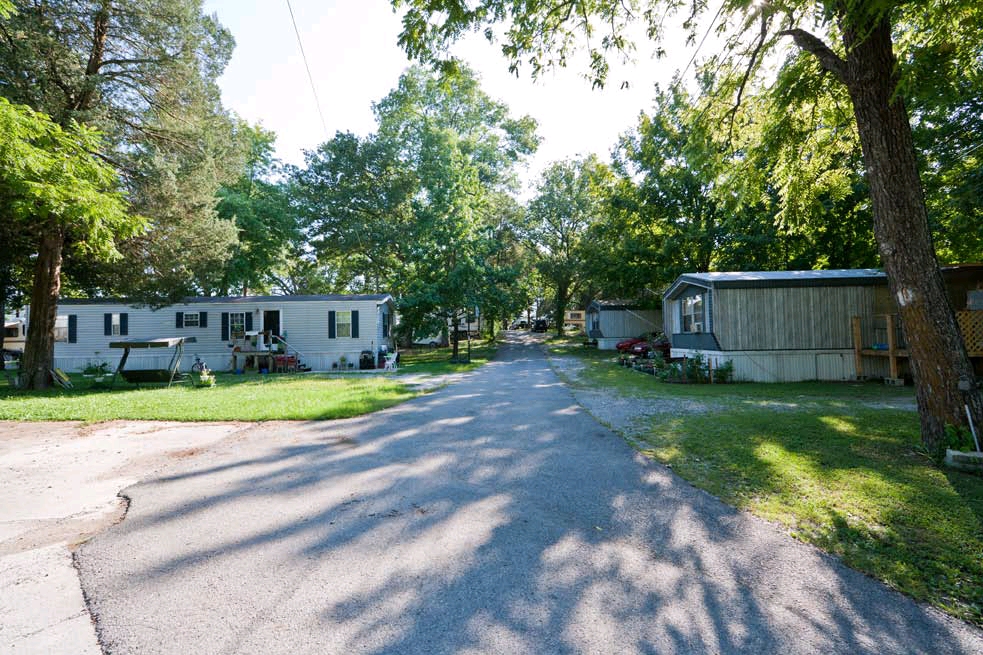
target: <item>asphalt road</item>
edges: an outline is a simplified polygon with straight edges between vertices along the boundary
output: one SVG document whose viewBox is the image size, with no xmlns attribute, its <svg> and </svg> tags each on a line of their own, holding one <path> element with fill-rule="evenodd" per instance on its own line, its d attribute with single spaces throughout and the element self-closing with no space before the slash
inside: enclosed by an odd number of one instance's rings
<svg viewBox="0 0 983 655">
<path fill-rule="evenodd" d="M 498 359 L 462 381 L 430 395 L 371 416 L 339 422 L 273 425 L 245 432 L 195 460 L 186 471 L 127 488 L 128 518 L 83 546 L 75 558 L 103 648 L 107 653 L 403 653 L 983 653 L 982 632 L 908 599 L 759 520 L 732 509 L 636 454 L 624 441 L 588 416 L 554 375 L 537 345 L 504 346 Z"/>
</svg>

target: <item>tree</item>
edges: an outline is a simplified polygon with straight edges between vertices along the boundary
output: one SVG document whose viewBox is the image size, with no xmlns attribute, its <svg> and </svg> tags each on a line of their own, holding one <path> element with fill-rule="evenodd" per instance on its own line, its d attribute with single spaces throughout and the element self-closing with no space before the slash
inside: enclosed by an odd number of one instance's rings
<svg viewBox="0 0 983 655">
<path fill-rule="evenodd" d="M 288 268 L 290 259 L 294 257 L 301 238 L 299 221 L 291 201 L 289 183 L 274 179 L 280 174 L 281 166 L 274 156 L 275 135 L 269 131 L 240 122 L 237 128 L 249 145 L 244 171 L 237 180 L 220 188 L 218 194 L 217 214 L 219 218 L 234 223 L 238 229 L 237 243 L 219 278 L 201 284 L 207 288 L 216 288 L 221 295 L 229 295 L 231 291 L 247 296 L 249 291 L 268 289 L 274 282 L 274 272 Z"/>
<path fill-rule="evenodd" d="M 21 370 L 20 386 L 37 389 L 46 388 L 53 358 L 55 313 L 60 285 L 60 272 L 65 234 L 72 234 L 71 245 L 90 256 L 102 258 L 119 257 L 116 242 L 143 227 L 143 220 L 129 213 L 114 170 L 92 154 L 100 142 L 100 134 L 77 124 L 65 130 L 43 115 L 0 98 L 0 197 L 4 197 L 10 225 L 16 231 L 28 236 L 38 254 L 34 268 L 34 281 L 31 299 L 32 312 Z"/>
<path fill-rule="evenodd" d="M 379 131 L 366 137 L 340 133 L 309 156 L 306 168 L 297 174 L 298 197 L 319 259 L 335 262 L 347 287 L 390 292 L 398 297 L 402 323 L 422 330 L 457 325 L 466 312 L 486 301 L 500 308 L 507 294 L 503 267 L 497 265 L 497 238 L 509 213 L 500 196 L 514 185 L 514 165 L 536 147 L 535 123 L 528 118 L 511 119 L 505 106 L 487 97 L 473 73 L 464 67 L 446 78 L 412 67 L 401 77 L 397 88 L 375 105 Z M 452 329 L 452 344 L 457 352 L 456 329 Z"/>
<path fill-rule="evenodd" d="M 214 213 L 214 193 L 226 174 L 223 166 L 236 165 L 238 147 L 230 136 L 230 122 L 221 109 L 215 80 L 230 56 L 233 39 L 213 18 L 203 15 L 200 0 L 100 0 L 96 2 L 53 0 L 41 3 L 15 2 L 16 12 L 0 21 L 0 95 L 48 114 L 55 123 L 70 131 L 76 123 L 99 129 L 103 140 L 86 142 L 120 173 L 127 198 L 136 211 L 150 219 L 146 227 L 116 247 L 129 261 L 112 271 L 80 259 L 65 259 L 85 280 L 83 286 L 146 292 L 148 300 L 181 294 L 191 288 L 195 271 L 225 260 L 235 237 L 235 226 L 218 220 Z M 54 309 L 61 283 L 63 253 L 74 253 L 74 241 L 79 235 L 39 216 L 36 221 L 51 231 L 37 241 L 37 253 L 23 253 L 47 264 L 47 273 L 34 281 L 31 313 L 41 326 Z M 43 342 L 28 340 L 27 351 Z M 38 290 L 39 279 L 49 286 Z"/>
<path fill-rule="evenodd" d="M 537 267 L 542 277 L 550 286 L 553 292 L 552 310 L 557 334 L 562 336 L 565 312 L 581 281 L 584 264 L 580 251 L 582 239 L 590 225 L 599 217 L 613 182 L 613 174 L 594 154 L 582 159 L 554 163 L 544 171 L 535 196 L 529 203 L 527 237 L 538 256 Z"/>
<path fill-rule="evenodd" d="M 769 2 L 753 4 L 747 0 L 725 0 L 719 11 L 720 26 L 734 25 L 728 42 L 731 52 L 747 58 L 745 72 L 730 89 L 737 107 L 770 49 L 789 39 L 847 91 L 853 107 L 872 204 L 873 228 L 892 294 L 897 301 L 910 352 L 924 445 L 933 452 L 940 451 L 946 425 L 967 425 L 964 403 L 968 404 L 975 422 L 983 425 L 983 401 L 948 299 L 935 255 L 905 98 L 915 82 L 927 83 L 922 62 L 930 60 L 946 69 L 978 69 L 978 36 L 983 25 L 983 8 L 978 2 L 912 3 L 888 0 L 873 2 Z M 644 20 L 649 36 L 660 37 L 664 14 L 680 6 L 668 1 L 575 0 L 571 2 L 508 3 L 503 0 L 483 0 L 466 4 L 457 0 L 394 0 L 394 6 L 407 6 L 400 42 L 412 57 L 434 60 L 448 43 L 467 31 L 484 28 L 490 40 L 494 38 L 493 24 L 507 21 L 503 49 L 514 71 L 527 61 L 535 73 L 554 65 L 563 65 L 577 46 L 576 35 L 585 34 L 594 82 L 603 85 L 608 71 L 606 55 L 611 52 L 629 53 L 634 45 L 624 35 L 628 22 Z M 687 23 L 693 32 L 708 4 L 692 3 Z M 900 58 L 895 52 L 895 44 L 903 48 Z M 821 29 L 819 37 L 808 29 Z M 785 65 L 799 58 L 790 56 Z"/>
</svg>

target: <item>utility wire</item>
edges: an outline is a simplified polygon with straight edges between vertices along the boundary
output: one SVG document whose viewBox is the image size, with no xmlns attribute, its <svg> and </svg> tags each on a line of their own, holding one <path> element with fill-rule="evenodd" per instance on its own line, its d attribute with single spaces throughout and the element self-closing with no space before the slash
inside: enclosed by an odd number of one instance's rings
<svg viewBox="0 0 983 655">
<path fill-rule="evenodd" d="M 720 17 L 726 2 L 722 2 L 717 12 L 711 21 L 699 44 L 679 77 L 680 84 L 696 58 L 699 52 L 702 48 L 714 26 L 716 22 Z"/>
<path fill-rule="evenodd" d="M 286 2 L 300 50 L 310 83 L 316 106 L 325 135 L 326 139 L 330 138 L 319 100 L 311 71 L 302 42 L 301 36 L 299 32 L 290 0 L 286 0 Z"/>
</svg>

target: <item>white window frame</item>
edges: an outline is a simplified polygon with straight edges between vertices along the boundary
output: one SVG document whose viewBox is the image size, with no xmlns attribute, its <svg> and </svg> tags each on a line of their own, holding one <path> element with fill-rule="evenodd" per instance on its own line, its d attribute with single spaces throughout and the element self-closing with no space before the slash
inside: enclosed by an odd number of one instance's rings
<svg viewBox="0 0 983 655">
<path fill-rule="evenodd" d="M 245 337 L 245 312 L 229 312 L 229 331 L 230 339 L 241 339 Z M 235 329 L 237 324 L 241 326 L 240 330 Z"/>
<path fill-rule="evenodd" d="M 200 312 L 183 312 L 183 328 L 196 328 L 200 327 Z M 194 316 L 194 319 L 189 321 L 191 316 Z M 230 330 L 231 328 L 231 318 L 230 320 Z"/>
<path fill-rule="evenodd" d="M 121 336 L 121 313 L 111 313 L 111 336 Z"/>
<path fill-rule="evenodd" d="M 680 304 L 681 328 L 682 333 L 700 333 L 704 332 L 705 322 L 705 294 L 701 293 L 681 299 Z"/>
<path fill-rule="evenodd" d="M 53 332 L 55 342 L 69 342 L 69 319 L 68 315 L 57 315 L 56 318 Z"/>
<path fill-rule="evenodd" d="M 337 311 L 335 318 L 335 334 L 337 338 L 351 338 L 352 334 L 352 311 Z M 343 317 L 348 319 L 343 321 Z"/>
</svg>

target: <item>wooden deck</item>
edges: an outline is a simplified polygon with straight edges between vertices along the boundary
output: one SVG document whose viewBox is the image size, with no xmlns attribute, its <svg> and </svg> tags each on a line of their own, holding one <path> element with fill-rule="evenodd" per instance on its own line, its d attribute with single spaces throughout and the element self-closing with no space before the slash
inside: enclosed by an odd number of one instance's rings
<svg viewBox="0 0 983 655">
<path fill-rule="evenodd" d="M 896 314 L 876 315 L 885 319 L 886 347 L 880 348 L 864 347 L 862 337 L 863 333 L 861 319 L 858 315 L 852 318 L 852 328 L 857 378 L 864 376 L 863 358 L 868 357 L 889 358 L 890 378 L 896 380 L 900 378 L 900 363 L 909 358 L 909 353 L 904 343 L 899 345 L 899 320 Z M 957 322 L 970 358 L 983 358 L 983 311 L 965 311 L 956 312 Z"/>
</svg>

